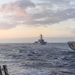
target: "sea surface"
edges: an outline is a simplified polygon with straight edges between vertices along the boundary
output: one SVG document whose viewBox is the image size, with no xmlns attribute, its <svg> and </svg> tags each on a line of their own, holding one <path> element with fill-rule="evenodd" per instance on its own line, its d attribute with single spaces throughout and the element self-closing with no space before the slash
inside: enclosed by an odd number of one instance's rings
<svg viewBox="0 0 75 75">
<path fill-rule="evenodd" d="M 0 44 L 0 66 L 5 65 L 7 65 L 8 70 L 9 74 L 10 75 L 75 75 L 75 52 L 68 47 L 67 43 L 51 43 L 46 45 L 42 45 L 36 44 L 38 45 L 30 44 L 26 44 L 22 43 L 24 44 L 20 43 L 22 44 Z"/>
</svg>

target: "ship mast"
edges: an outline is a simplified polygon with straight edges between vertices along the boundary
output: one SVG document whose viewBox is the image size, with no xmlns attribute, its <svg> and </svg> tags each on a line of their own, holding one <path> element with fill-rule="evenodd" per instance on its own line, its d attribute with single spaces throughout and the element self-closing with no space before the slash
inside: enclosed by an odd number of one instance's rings
<svg viewBox="0 0 75 75">
<path fill-rule="evenodd" d="M 42 33 L 40 36 L 41 40 L 42 38 Z"/>
</svg>

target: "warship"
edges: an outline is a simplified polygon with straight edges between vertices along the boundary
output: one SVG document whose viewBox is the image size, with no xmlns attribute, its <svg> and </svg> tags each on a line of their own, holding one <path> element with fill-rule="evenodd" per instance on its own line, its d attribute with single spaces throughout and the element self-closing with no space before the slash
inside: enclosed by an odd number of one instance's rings
<svg viewBox="0 0 75 75">
<path fill-rule="evenodd" d="M 75 41 L 72 41 L 68 42 L 69 47 L 73 50 L 75 50 Z"/>
<path fill-rule="evenodd" d="M 40 38 L 39 40 L 34 42 L 34 44 L 38 44 L 45 45 L 48 43 L 44 41 L 42 34 L 41 33 Z"/>
</svg>

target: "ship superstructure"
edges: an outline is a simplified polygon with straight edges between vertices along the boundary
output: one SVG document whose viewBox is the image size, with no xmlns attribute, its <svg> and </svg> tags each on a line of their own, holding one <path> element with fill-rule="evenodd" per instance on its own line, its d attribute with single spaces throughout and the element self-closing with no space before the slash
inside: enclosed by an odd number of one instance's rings
<svg viewBox="0 0 75 75">
<path fill-rule="evenodd" d="M 44 41 L 42 34 L 41 33 L 40 38 L 39 40 L 34 42 L 36 44 L 46 45 L 48 43 Z"/>
</svg>

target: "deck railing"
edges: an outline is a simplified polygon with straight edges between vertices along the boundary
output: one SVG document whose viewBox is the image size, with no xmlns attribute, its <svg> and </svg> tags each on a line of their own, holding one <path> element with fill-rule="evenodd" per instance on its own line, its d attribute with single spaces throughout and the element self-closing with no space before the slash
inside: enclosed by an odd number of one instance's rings
<svg viewBox="0 0 75 75">
<path fill-rule="evenodd" d="M 0 75 L 3 75 L 4 74 L 4 75 L 10 75 L 8 74 L 8 70 L 6 65 L 3 65 L 2 69 L 0 65 Z M 3 72 L 4 72 L 4 73 Z M 3 74 L 2 74 L 3 73 Z"/>
</svg>

